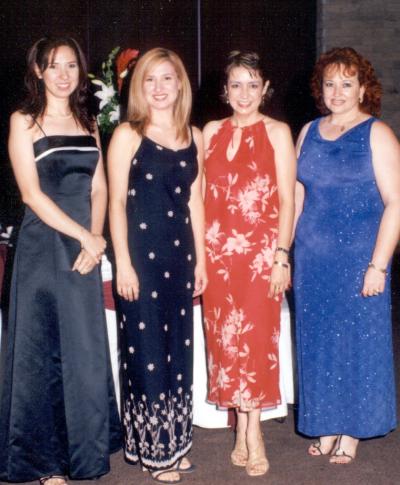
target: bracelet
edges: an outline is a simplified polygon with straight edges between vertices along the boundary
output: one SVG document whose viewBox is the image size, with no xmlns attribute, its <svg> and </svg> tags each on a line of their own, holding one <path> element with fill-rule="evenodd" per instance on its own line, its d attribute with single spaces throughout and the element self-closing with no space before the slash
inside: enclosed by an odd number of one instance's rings
<svg viewBox="0 0 400 485">
<path fill-rule="evenodd" d="M 274 263 L 272 264 L 277 265 L 281 267 L 288 268 L 289 268 L 289 264 L 288 263 L 284 263 L 279 261 L 274 261 Z"/>
<path fill-rule="evenodd" d="M 277 247 L 275 251 L 275 252 L 279 252 L 279 251 L 284 253 L 289 256 L 290 253 L 289 250 L 283 247 Z"/>
<path fill-rule="evenodd" d="M 376 270 L 377 271 L 381 272 L 385 275 L 387 275 L 388 274 L 386 269 L 382 268 L 378 268 L 374 263 L 370 262 L 368 264 L 368 268 L 372 268 Z"/>
</svg>

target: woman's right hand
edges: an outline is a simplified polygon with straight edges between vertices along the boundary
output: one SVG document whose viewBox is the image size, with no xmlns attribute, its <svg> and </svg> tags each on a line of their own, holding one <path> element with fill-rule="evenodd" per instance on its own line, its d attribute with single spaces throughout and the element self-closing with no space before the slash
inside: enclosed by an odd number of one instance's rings
<svg viewBox="0 0 400 485">
<path fill-rule="evenodd" d="M 117 269 L 117 276 L 116 280 L 117 286 L 117 293 L 122 297 L 127 300 L 131 302 L 139 298 L 139 281 L 136 273 L 132 265 L 124 267 L 123 269 Z"/>
<path fill-rule="evenodd" d="M 93 234 L 86 230 L 84 230 L 80 240 L 81 245 L 82 249 L 86 250 L 89 255 L 94 258 L 97 263 L 99 263 L 104 252 L 106 247 L 106 242 L 104 238 L 100 235 Z"/>
</svg>

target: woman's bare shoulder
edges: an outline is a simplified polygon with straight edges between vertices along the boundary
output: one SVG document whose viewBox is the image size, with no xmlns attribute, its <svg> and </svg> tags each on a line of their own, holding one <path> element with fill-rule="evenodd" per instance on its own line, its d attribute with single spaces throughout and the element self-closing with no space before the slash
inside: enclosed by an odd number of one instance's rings
<svg viewBox="0 0 400 485">
<path fill-rule="evenodd" d="M 206 136 L 212 136 L 219 130 L 222 125 L 229 118 L 223 118 L 225 119 L 215 120 L 211 121 L 206 124 L 203 129 L 203 135 Z"/>
</svg>

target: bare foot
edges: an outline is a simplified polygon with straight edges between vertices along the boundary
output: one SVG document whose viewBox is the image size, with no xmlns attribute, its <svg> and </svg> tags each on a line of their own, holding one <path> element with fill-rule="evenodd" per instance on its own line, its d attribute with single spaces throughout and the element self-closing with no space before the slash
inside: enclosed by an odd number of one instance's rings
<svg viewBox="0 0 400 485">
<path fill-rule="evenodd" d="M 308 454 L 312 456 L 321 456 L 330 454 L 334 446 L 337 439 L 337 435 L 330 435 L 328 436 L 323 436 L 318 439 L 315 443 L 311 444 L 308 450 Z"/>
<path fill-rule="evenodd" d="M 334 450 L 331 457 L 330 456 L 329 462 L 335 464 L 350 464 L 355 459 L 356 455 L 356 451 L 358 446 L 359 440 L 350 436 L 346 435 L 340 435 L 338 439 Z"/>
</svg>

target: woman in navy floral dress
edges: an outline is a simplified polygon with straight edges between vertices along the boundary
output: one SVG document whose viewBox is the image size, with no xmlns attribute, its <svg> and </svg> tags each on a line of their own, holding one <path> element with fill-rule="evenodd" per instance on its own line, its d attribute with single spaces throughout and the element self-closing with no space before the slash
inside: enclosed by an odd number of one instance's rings
<svg viewBox="0 0 400 485">
<path fill-rule="evenodd" d="M 192 379 L 193 333 L 192 298 L 202 293 L 206 285 L 204 254 L 204 217 L 201 193 L 202 151 L 200 131 L 188 125 L 191 103 L 190 85 L 182 63 L 176 54 L 165 49 L 157 48 L 150 51 L 138 61 L 131 81 L 128 114 L 129 121 L 120 125 L 114 133 L 109 150 L 110 198 L 110 222 L 117 267 L 116 284 L 119 300 L 124 424 L 125 432 L 125 456 L 128 461 L 141 464 L 152 472 L 153 478 L 161 482 L 176 483 L 182 473 L 193 471 L 193 467 L 187 459 L 182 459 L 192 446 Z"/>
</svg>

